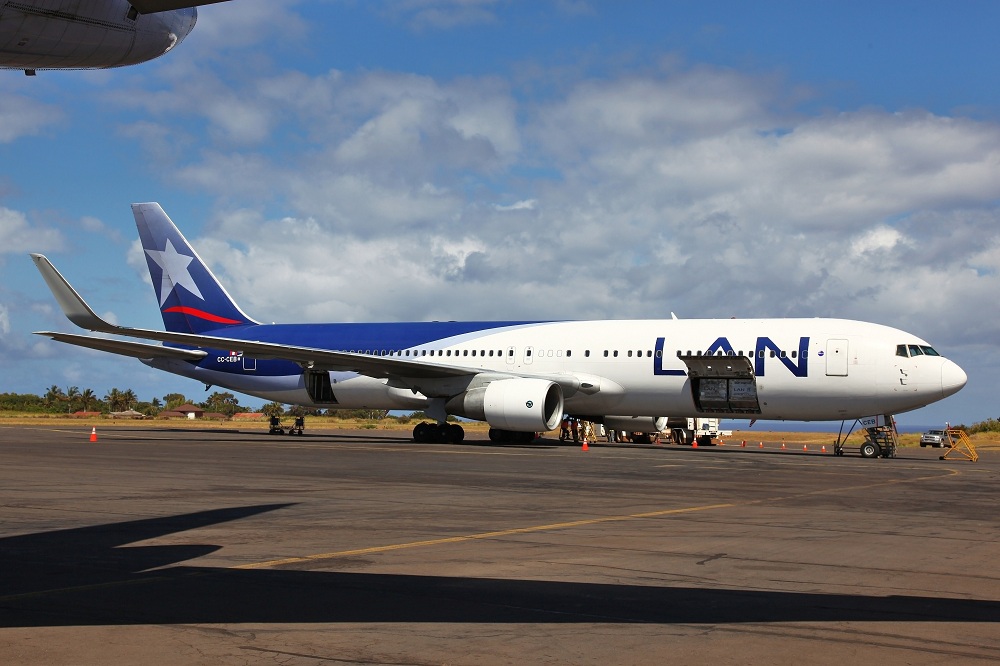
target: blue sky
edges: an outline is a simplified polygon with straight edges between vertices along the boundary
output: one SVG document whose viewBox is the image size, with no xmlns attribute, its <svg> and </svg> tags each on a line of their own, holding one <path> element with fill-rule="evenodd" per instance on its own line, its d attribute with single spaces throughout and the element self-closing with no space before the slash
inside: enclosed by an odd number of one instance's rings
<svg viewBox="0 0 1000 666">
<path fill-rule="evenodd" d="M 994 33 L 1000 13 L 997 3 L 853 2 L 648 2 L 405 0 L 379 2 L 234 0 L 200 9 L 198 27 L 174 52 L 146 65 L 99 72 L 0 73 L 0 391 L 41 393 L 51 384 L 95 389 L 133 388 L 143 400 L 177 391 L 200 401 L 204 389 L 193 382 L 30 335 L 33 330 L 69 330 L 26 254 L 45 252 L 99 312 L 124 324 L 161 326 L 127 204 L 159 200 L 251 316 L 270 321 L 582 318 L 828 316 L 877 321 L 924 337 L 969 372 L 969 386 L 944 402 L 900 417 L 901 423 L 971 422 L 997 416 L 1000 267 L 1000 51 Z"/>
</svg>

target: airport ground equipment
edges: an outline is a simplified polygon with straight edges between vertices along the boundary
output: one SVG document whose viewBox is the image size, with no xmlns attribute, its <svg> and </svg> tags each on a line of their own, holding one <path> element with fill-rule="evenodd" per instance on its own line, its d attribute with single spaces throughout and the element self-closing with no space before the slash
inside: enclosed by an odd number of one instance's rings
<svg viewBox="0 0 1000 666">
<path fill-rule="evenodd" d="M 946 430 L 949 449 L 939 458 L 942 460 L 947 460 L 951 454 L 955 458 L 962 457 L 973 462 L 978 461 L 978 454 L 973 443 L 964 430 L 952 428 Z"/>
<path fill-rule="evenodd" d="M 281 435 L 286 434 L 285 426 L 282 425 L 280 418 L 276 416 L 272 416 L 269 420 L 269 434 L 274 434 Z M 295 418 L 293 425 L 287 427 L 287 435 L 303 435 L 304 431 L 304 416 L 299 416 Z"/>
<path fill-rule="evenodd" d="M 711 445 L 713 441 L 728 433 L 719 429 L 721 419 L 715 418 L 691 418 L 669 417 L 666 429 L 669 433 L 672 443 L 680 445 L 692 444 L 696 441 L 699 446 Z"/>
</svg>

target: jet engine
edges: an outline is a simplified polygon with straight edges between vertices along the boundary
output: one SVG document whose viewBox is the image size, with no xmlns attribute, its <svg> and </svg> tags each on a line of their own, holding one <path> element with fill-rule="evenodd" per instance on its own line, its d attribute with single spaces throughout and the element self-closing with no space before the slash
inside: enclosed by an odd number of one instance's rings
<svg viewBox="0 0 1000 666">
<path fill-rule="evenodd" d="M 668 417 L 651 417 L 629 416 L 609 415 L 604 417 L 603 422 L 606 429 L 620 431 L 631 432 L 653 433 L 662 432 L 667 425 Z"/>
<path fill-rule="evenodd" d="M 524 432 L 545 432 L 555 429 L 562 418 L 564 403 L 561 387 L 552 381 L 530 378 L 514 378 L 491 381 L 487 386 L 471 389 L 449 401 L 446 406 L 447 412 L 487 422 L 491 427 L 507 431 Z"/>
</svg>

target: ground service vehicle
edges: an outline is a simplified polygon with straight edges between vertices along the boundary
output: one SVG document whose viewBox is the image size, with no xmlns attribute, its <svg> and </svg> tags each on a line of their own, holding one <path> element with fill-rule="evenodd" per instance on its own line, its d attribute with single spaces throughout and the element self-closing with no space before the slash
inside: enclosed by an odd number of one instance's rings
<svg viewBox="0 0 1000 666">
<path fill-rule="evenodd" d="M 938 448 L 942 448 L 948 445 L 948 438 L 946 433 L 944 430 L 932 429 L 922 435 L 919 442 L 921 447 L 931 446 Z"/>
</svg>

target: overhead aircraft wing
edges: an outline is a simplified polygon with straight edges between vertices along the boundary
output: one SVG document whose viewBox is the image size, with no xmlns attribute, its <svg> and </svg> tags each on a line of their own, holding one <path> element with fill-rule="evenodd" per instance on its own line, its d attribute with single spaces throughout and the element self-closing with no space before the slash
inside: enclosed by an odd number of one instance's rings
<svg viewBox="0 0 1000 666">
<path fill-rule="evenodd" d="M 32 258 L 67 318 L 79 327 L 89 330 L 128 337 L 220 350 L 239 351 L 254 358 L 288 360 L 309 368 L 348 371 L 376 378 L 394 378 L 406 381 L 415 379 L 438 379 L 472 377 L 483 373 L 483 369 L 439 364 L 396 357 L 369 355 L 218 336 L 161 331 L 125 327 L 112 324 L 99 317 L 46 257 L 40 254 L 31 254 Z M 583 389 L 588 393 L 598 390 L 594 383 L 569 374 L 539 374 L 507 373 L 491 371 L 490 375 L 547 379 L 561 385 L 568 394 Z M 80 339 L 103 340 L 84 336 L 73 336 L 72 344 L 81 344 Z M 65 337 L 72 335 L 46 333 L 40 335 Z"/>
<path fill-rule="evenodd" d="M 75 334 L 43 331 L 35 333 L 57 341 L 106 352 L 142 359 L 167 358 L 192 361 L 198 361 L 207 356 L 207 352 L 200 350 L 189 350 L 142 343 L 108 339 Z"/>
<path fill-rule="evenodd" d="M 228 0 L 129 0 L 131 5 L 142 14 L 146 14 L 200 6 L 227 1 Z"/>
</svg>

